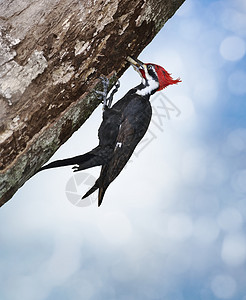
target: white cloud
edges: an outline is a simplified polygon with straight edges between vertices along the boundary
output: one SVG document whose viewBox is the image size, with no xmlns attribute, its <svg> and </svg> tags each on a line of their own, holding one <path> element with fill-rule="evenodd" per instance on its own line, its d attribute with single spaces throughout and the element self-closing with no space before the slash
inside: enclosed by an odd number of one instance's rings
<svg viewBox="0 0 246 300">
<path fill-rule="evenodd" d="M 169 217 L 168 224 L 168 237 L 174 240 L 183 241 L 191 237 L 191 236 L 193 232 L 193 223 L 191 219 L 187 214 L 182 213 L 179 213 L 172 215 Z"/>
<path fill-rule="evenodd" d="M 236 192 L 240 194 L 241 192 L 242 194 L 246 193 L 246 169 L 242 169 L 235 172 L 232 176 L 231 182 L 232 186 Z"/>
<path fill-rule="evenodd" d="M 246 150 L 246 129 L 244 128 L 238 128 L 228 133 L 227 139 L 224 145 L 223 146 L 223 152 L 228 155 L 232 155 L 234 156 L 239 154 Z"/>
<path fill-rule="evenodd" d="M 237 284 L 233 277 L 230 276 L 225 274 L 220 274 L 222 275 L 216 275 L 213 279 L 211 283 L 211 288 L 215 296 L 219 298 L 220 299 L 228 299 L 234 296 L 235 293 L 237 289 Z"/>
<path fill-rule="evenodd" d="M 229 36 L 223 40 L 220 46 L 220 52 L 223 58 L 230 61 L 236 61 L 242 59 L 245 54 L 246 48 L 244 40 L 242 38 L 235 36 Z"/>
<path fill-rule="evenodd" d="M 246 239 L 244 235 L 242 234 L 233 234 L 235 235 L 229 234 L 231 235 L 226 236 L 223 242 L 222 246 L 221 255 L 222 259 L 227 265 L 232 266 L 239 266 L 244 264 L 246 260 Z"/>
<path fill-rule="evenodd" d="M 223 23 L 224 28 L 230 31 L 235 33 L 236 35 L 245 36 L 246 36 L 246 17 L 245 19 L 246 14 L 245 9 L 244 10 L 245 4 L 244 0 L 241 0 L 241 2 L 237 8 L 238 9 L 233 8 L 229 6 L 224 6 L 221 10 L 221 15 L 220 17 L 222 25 Z M 236 2 L 235 0 L 234 3 Z"/>
<path fill-rule="evenodd" d="M 124 214 L 120 212 L 110 212 L 103 215 L 98 219 L 98 223 L 99 229 L 106 240 L 113 245 L 117 245 L 124 244 L 131 238 L 132 232 L 132 228 L 131 223 L 128 217 Z"/>
<path fill-rule="evenodd" d="M 199 183 L 203 182 L 206 177 L 207 173 L 207 166 L 206 153 L 205 149 L 199 148 L 192 148 L 186 150 L 183 155 L 181 170 L 183 178 L 184 181 L 188 183 Z"/>
<path fill-rule="evenodd" d="M 230 91 L 235 95 L 242 95 L 246 94 L 246 72 L 242 70 L 238 69 L 237 70 L 231 73 L 228 78 L 228 86 Z"/>
<path fill-rule="evenodd" d="M 179 274 L 183 274 L 187 272 L 191 269 L 192 265 L 192 262 L 191 253 L 187 251 L 181 252 L 183 251 L 174 250 L 168 254 L 166 260 L 165 266 L 168 268 L 169 272 L 170 272 L 176 275 Z"/>
<path fill-rule="evenodd" d="M 210 244 L 215 242 L 219 235 L 220 230 L 217 224 L 214 219 L 207 217 L 203 216 L 199 218 L 198 219 L 194 224 L 194 237 L 202 244 Z"/>
<path fill-rule="evenodd" d="M 217 218 L 218 226 L 219 224 L 220 228 L 224 230 L 229 232 L 234 231 L 240 230 L 243 224 L 243 220 L 242 216 L 238 210 L 232 207 L 227 207 L 229 208 L 224 208 L 219 214 Z"/>
</svg>

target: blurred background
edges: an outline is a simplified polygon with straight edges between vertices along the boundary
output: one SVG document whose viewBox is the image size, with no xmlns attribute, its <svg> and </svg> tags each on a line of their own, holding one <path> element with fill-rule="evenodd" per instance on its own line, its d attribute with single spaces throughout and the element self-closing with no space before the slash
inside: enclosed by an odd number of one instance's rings
<svg viewBox="0 0 246 300">
<path fill-rule="evenodd" d="M 203 300 L 228 299 L 246 300 L 246 140 L 246 42 L 246 0 L 225 0 L 221 1 L 203 0 L 187 0 L 139 57 L 142 61 L 161 65 L 176 78 L 181 77 L 182 83 L 171 86 L 152 97 L 153 117 L 149 131 L 126 167 L 106 192 L 102 206 L 98 209 L 95 194 L 83 202 L 79 199 L 90 187 L 99 174 L 101 168 L 94 168 L 74 174 L 70 167 L 44 171 L 30 179 L 0 211 L 0 300 L 78 300 L 124 299 Z M 97 145 L 97 131 L 101 121 L 101 105 L 80 129 L 56 153 L 50 161 L 84 153 Z M 120 79 L 121 87 L 114 100 L 120 99 L 126 92 L 141 81 L 138 74 L 130 67 Z"/>
</svg>

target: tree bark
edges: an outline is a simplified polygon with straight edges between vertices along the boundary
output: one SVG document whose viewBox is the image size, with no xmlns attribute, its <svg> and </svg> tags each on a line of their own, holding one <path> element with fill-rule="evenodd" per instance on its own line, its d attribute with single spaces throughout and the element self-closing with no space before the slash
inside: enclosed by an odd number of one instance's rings
<svg viewBox="0 0 246 300">
<path fill-rule="evenodd" d="M 0 2 L 0 206 L 4 204 L 53 154 L 83 123 L 100 102 L 92 91 L 100 87 L 99 75 L 108 76 L 112 85 L 127 67 L 126 56 L 131 55 L 136 57 L 153 38 L 163 25 L 177 10 L 184 0 L 107 0 L 103 1 L 93 0 L 6 0 Z"/>
</svg>

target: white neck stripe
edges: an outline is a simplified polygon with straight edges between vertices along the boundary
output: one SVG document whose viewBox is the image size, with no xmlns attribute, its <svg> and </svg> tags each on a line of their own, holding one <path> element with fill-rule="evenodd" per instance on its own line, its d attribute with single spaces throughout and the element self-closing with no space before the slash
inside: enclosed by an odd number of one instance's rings
<svg viewBox="0 0 246 300">
<path fill-rule="evenodd" d="M 144 96 L 150 94 L 151 94 L 152 91 L 157 89 L 159 87 L 159 83 L 154 80 L 150 80 L 149 82 L 148 80 L 148 85 L 143 88 L 144 89 L 138 90 L 137 90 L 136 94 L 141 95 L 139 96 Z"/>
</svg>

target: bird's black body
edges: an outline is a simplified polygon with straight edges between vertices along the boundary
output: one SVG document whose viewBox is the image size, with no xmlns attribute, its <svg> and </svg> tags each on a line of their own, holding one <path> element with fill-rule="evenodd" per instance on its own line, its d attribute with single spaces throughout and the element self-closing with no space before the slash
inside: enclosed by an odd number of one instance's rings
<svg viewBox="0 0 246 300">
<path fill-rule="evenodd" d="M 105 192 L 110 183 L 117 177 L 128 161 L 137 145 L 143 137 L 147 130 L 151 119 L 152 111 L 149 99 L 149 94 L 143 97 L 137 94 L 136 95 L 137 88 L 132 89 L 120 100 L 111 108 L 113 114 L 120 111 L 121 113 L 121 120 L 119 128 L 118 127 L 117 137 L 114 143 L 114 149 L 107 162 L 103 164 L 100 176 L 93 187 L 85 194 L 83 198 L 88 196 L 97 189 L 99 189 L 98 203 L 100 206 Z M 108 122 L 112 124 L 110 120 L 110 114 L 109 117 Z M 103 120 L 101 127 L 104 127 Z M 107 135 L 108 131 L 106 130 L 105 134 Z"/>
<path fill-rule="evenodd" d="M 104 105 L 103 120 L 98 130 L 99 144 L 96 148 L 85 154 L 66 159 L 55 161 L 41 168 L 40 171 L 46 169 L 71 165 L 78 165 L 73 168 L 75 172 L 96 166 L 102 166 L 100 175 L 95 184 L 83 197 L 83 199 L 99 188 L 98 201 L 98 205 L 101 204 L 104 194 L 110 183 L 117 177 L 128 161 L 137 145 L 143 137 L 147 130 L 151 119 L 152 111 L 151 106 L 149 101 L 150 95 L 154 93 L 160 86 L 158 82 L 158 73 L 154 70 L 153 65 L 149 66 L 145 65 L 139 61 L 130 58 L 129 60 L 136 69 L 141 73 L 145 72 L 142 83 L 136 87 L 128 91 L 128 93 L 110 108 L 112 97 L 107 106 L 107 99 L 104 99 Z M 144 70 L 139 71 L 142 67 Z"/>
<path fill-rule="evenodd" d="M 116 178 L 128 161 L 135 148 L 146 132 L 151 119 L 152 111 L 149 99 L 149 94 L 143 97 L 137 94 L 138 87 L 132 89 L 121 99 L 110 108 L 106 106 L 103 115 L 103 120 L 98 130 L 99 144 L 96 148 L 87 153 L 70 158 L 55 161 L 41 168 L 40 171 L 47 169 L 71 165 L 79 165 L 73 168 L 75 171 L 79 171 L 96 166 L 103 166 L 100 176 L 95 185 L 91 190 L 95 190 L 99 188 L 104 191 L 103 194 L 111 182 Z M 86 193 L 87 197 L 90 193 Z"/>
</svg>

